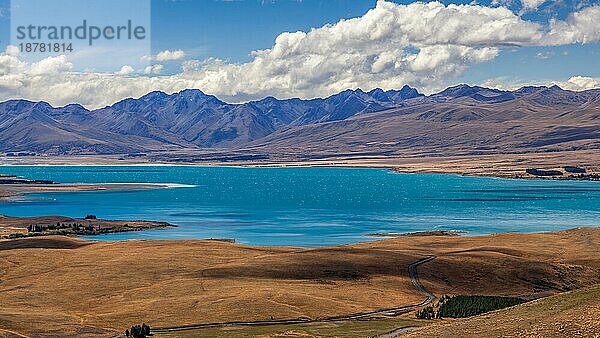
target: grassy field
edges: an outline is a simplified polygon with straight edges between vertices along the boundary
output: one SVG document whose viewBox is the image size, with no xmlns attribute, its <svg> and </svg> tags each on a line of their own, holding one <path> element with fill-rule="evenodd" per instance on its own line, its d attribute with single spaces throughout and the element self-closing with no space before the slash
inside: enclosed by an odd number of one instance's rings
<svg viewBox="0 0 600 338">
<path fill-rule="evenodd" d="M 448 321 L 438 321 L 432 325 L 411 332 L 405 337 L 493 337 L 497 336 L 510 337 L 594 337 L 600 336 L 600 285 L 560 294 L 536 300 L 509 308 L 470 318 Z"/>
<path fill-rule="evenodd" d="M 160 338 L 164 337 L 181 338 L 203 337 L 222 338 L 272 337 L 371 337 L 389 332 L 399 328 L 410 327 L 417 327 L 426 324 L 426 322 L 415 320 L 396 318 L 384 318 L 379 319 L 356 321 L 348 321 L 324 323 L 285 325 L 278 325 L 258 327 L 239 326 L 235 326 L 223 328 L 214 328 L 200 329 L 167 333 L 156 333 L 155 337 Z"/>
<path fill-rule="evenodd" d="M 215 322 L 330 317 L 421 302 L 425 298 L 412 285 L 408 276 L 408 265 L 428 255 L 436 255 L 435 259 L 418 267 L 419 280 L 426 289 L 438 295 L 500 295 L 532 298 L 600 283 L 600 229 L 582 228 L 563 232 L 536 234 L 505 234 L 472 237 L 446 236 L 403 237 L 368 243 L 325 248 L 255 247 L 212 241 L 161 241 L 87 242 L 71 238 L 53 237 L 0 241 L 0 328 L 31 335 L 89 337 L 123 331 L 133 324 L 145 322 L 156 328 Z"/>
</svg>

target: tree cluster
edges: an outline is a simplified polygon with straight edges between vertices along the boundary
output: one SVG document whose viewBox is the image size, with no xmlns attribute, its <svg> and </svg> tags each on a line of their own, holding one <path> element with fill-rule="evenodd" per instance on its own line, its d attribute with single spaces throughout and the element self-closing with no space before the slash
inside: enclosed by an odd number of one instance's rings
<svg viewBox="0 0 600 338">
<path fill-rule="evenodd" d="M 538 176 L 562 176 L 563 174 L 561 171 L 557 170 L 547 170 L 535 169 L 531 168 L 533 169 L 526 169 L 526 172 L 531 175 Z"/>
<path fill-rule="evenodd" d="M 37 233 L 41 232 L 57 230 L 70 229 L 76 232 L 84 231 L 93 232 L 95 229 L 93 225 L 89 225 L 85 226 L 79 223 L 62 223 L 58 222 L 55 224 L 30 224 L 27 228 L 29 233 Z"/>
<path fill-rule="evenodd" d="M 440 299 L 435 308 L 431 306 L 426 307 L 418 311 L 416 315 L 418 319 L 425 319 L 460 318 L 473 316 L 492 311 L 520 304 L 525 302 L 522 298 L 494 296 L 472 296 L 461 295 L 457 296 L 444 296 Z"/>
<path fill-rule="evenodd" d="M 435 318 L 435 312 L 433 307 L 432 306 L 428 306 L 420 310 L 418 310 L 416 315 L 418 319 L 423 319 L 430 320 Z"/>
<path fill-rule="evenodd" d="M 135 338 L 145 338 L 152 335 L 150 331 L 151 331 L 150 326 L 144 323 L 141 325 L 137 325 L 131 326 L 131 328 L 125 331 L 125 333 L 126 337 Z"/>
</svg>

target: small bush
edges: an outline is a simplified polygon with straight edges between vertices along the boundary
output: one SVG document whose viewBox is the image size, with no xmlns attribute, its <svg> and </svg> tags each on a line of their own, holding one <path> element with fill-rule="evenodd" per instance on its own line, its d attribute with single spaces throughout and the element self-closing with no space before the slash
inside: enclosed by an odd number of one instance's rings
<svg viewBox="0 0 600 338">
<path fill-rule="evenodd" d="M 89 214 L 85 216 L 85 219 L 88 220 L 93 220 L 97 219 L 96 215 L 90 214 Z"/>
<path fill-rule="evenodd" d="M 550 170 L 530 169 L 526 169 L 526 172 L 531 175 L 538 176 L 561 176 L 564 174 L 560 171 L 556 170 Z"/>
<path fill-rule="evenodd" d="M 152 335 L 150 331 L 151 331 L 150 326 L 144 323 L 141 325 L 137 325 L 131 326 L 131 328 L 125 331 L 125 333 L 126 337 L 137 338 L 145 338 Z"/>
<path fill-rule="evenodd" d="M 575 166 L 564 166 L 563 168 L 566 172 L 571 173 L 586 173 L 586 169 L 581 167 Z"/>
<path fill-rule="evenodd" d="M 430 320 L 435 318 L 435 313 L 433 307 L 429 306 L 417 311 L 416 315 L 418 319 L 423 319 Z"/>
</svg>

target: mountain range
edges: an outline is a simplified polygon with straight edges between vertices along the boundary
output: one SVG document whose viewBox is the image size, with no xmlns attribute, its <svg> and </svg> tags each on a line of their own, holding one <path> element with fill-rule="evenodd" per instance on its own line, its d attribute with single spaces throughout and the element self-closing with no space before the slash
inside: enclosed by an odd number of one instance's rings
<svg viewBox="0 0 600 338">
<path fill-rule="evenodd" d="M 129 98 L 100 109 L 90 110 L 76 104 L 55 108 L 45 102 L 13 100 L 0 103 L 0 153 L 28 153 L 54 155 L 167 153 L 244 151 L 272 156 L 334 154 L 402 155 L 406 153 L 439 154 L 545 151 L 576 149 L 595 149 L 600 147 L 600 89 L 577 92 L 565 90 L 558 87 L 523 87 L 513 92 L 459 84 L 427 97 L 407 85 L 399 90 L 347 90 L 326 98 L 304 100 L 296 98 L 281 100 L 272 97 L 240 104 L 229 104 L 199 90 L 185 90 L 171 95 L 161 92 L 152 92 L 137 99 Z"/>
</svg>

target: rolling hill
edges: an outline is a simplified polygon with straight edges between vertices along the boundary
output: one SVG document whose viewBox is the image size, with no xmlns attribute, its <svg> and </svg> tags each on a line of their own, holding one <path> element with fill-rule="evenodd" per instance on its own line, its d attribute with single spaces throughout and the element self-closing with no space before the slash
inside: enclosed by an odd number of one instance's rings
<svg viewBox="0 0 600 338">
<path fill-rule="evenodd" d="M 447 322 L 440 322 L 411 332 L 402 337 L 480 337 L 484 336 L 493 337 L 594 337 L 600 335 L 600 322 L 598 318 L 600 310 L 597 300 L 600 295 L 600 284 L 587 288 L 563 293 L 549 297 L 540 299 L 513 307 L 474 317 Z"/>
<path fill-rule="evenodd" d="M 91 242 L 69 237 L 37 237 L 0 241 L 0 268 L 2 272 L 2 291 L 0 295 L 0 328 L 34 337 L 107 337 L 123 331 L 134 323 L 146 322 L 152 327 L 174 327 L 194 324 L 277 319 L 324 318 L 397 307 L 422 302 L 425 296 L 414 288 L 407 267 L 429 255 L 436 258 L 418 267 L 418 279 L 425 289 L 437 296 L 448 294 L 517 296 L 532 299 L 593 286 L 600 283 L 600 228 L 580 228 L 551 233 L 510 233 L 482 236 L 403 236 L 380 241 L 332 247 L 304 248 L 278 247 L 253 247 L 219 241 L 176 241 L 148 240 L 113 242 Z M 517 307 L 462 320 L 431 321 L 432 327 L 415 332 L 415 336 L 461 336 L 553 336 L 552 332 L 581 333 L 586 337 L 598 332 L 598 288 L 582 294 L 578 291 L 570 294 L 578 298 L 544 298 Z M 556 323 L 564 323 L 562 332 Z M 192 336 L 216 337 L 210 334 Z"/>
</svg>

